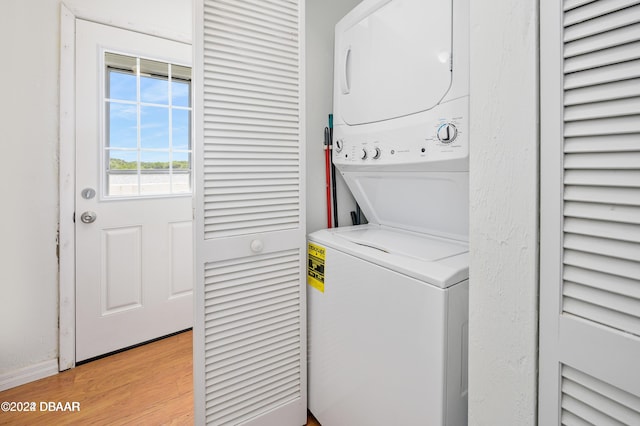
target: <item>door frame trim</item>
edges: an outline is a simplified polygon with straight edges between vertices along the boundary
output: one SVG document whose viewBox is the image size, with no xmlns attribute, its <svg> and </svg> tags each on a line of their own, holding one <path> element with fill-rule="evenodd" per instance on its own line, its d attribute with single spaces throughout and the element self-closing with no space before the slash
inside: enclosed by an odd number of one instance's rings
<svg viewBox="0 0 640 426">
<path fill-rule="evenodd" d="M 76 313 L 75 298 L 75 225 L 74 221 L 75 201 L 75 94 L 75 33 L 76 15 L 63 4 L 61 4 L 60 17 L 60 74 L 59 93 L 60 105 L 59 118 L 60 122 L 59 129 L 59 227 L 58 231 L 59 289 L 59 354 L 58 367 L 60 371 L 75 367 L 75 317 Z"/>
<path fill-rule="evenodd" d="M 539 51 L 544 53 L 539 55 L 539 130 L 539 251 L 538 374 L 537 393 L 538 397 L 537 418 L 538 424 L 557 424 L 561 417 L 561 408 L 559 403 L 561 396 L 561 377 L 559 332 L 561 311 L 563 239 L 563 106 L 562 65 L 562 5 L 548 2 L 539 2 L 539 28 L 545 27 L 545 32 L 539 31 Z"/>
</svg>

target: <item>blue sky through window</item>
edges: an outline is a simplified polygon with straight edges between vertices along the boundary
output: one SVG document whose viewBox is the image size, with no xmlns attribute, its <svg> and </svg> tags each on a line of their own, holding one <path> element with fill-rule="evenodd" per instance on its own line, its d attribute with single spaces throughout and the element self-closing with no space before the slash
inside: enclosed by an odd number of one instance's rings
<svg viewBox="0 0 640 426">
<path fill-rule="evenodd" d="M 141 196 L 191 193 L 191 94 L 191 68 L 138 57 L 106 52 L 105 113 L 106 123 L 104 149 L 105 156 L 106 192 L 109 196 Z"/>
<path fill-rule="evenodd" d="M 115 70 L 110 70 L 109 75 L 109 93 L 107 93 L 107 98 L 119 100 L 131 101 L 135 102 L 137 100 L 136 83 L 136 74 L 120 72 Z"/>
<path fill-rule="evenodd" d="M 138 126 L 140 133 L 141 162 L 170 162 L 169 151 L 172 151 L 172 161 L 189 161 L 189 154 L 178 152 L 191 150 L 190 135 L 190 110 L 182 108 L 190 108 L 190 82 L 179 79 L 169 81 L 167 77 L 140 75 L 140 114 L 138 123 L 138 95 L 136 73 L 109 68 L 106 98 L 110 99 L 107 104 L 108 136 L 106 143 L 110 153 L 110 158 L 117 158 L 126 161 L 138 161 L 137 152 L 126 152 L 120 150 L 138 150 Z M 167 64 L 151 61 L 146 61 L 156 68 L 164 66 L 168 70 Z M 171 107 L 168 101 L 171 94 Z M 170 145 L 170 135 L 172 140 Z"/>
<path fill-rule="evenodd" d="M 169 149 L 169 108 L 143 105 L 140 109 L 140 137 L 142 149 Z"/>
<path fill-rule="evenodd" d="M 135 104 L 124 104 L 112 102 L 109 105 L 109 135 L 108 146 L 112 148 L 137 148 L 137 109 Z"/>
<path fill-rule="evenodd" d="M 190 111 L 184 110 L 174 109 L 173 112 L 172 132 L 173 142 L 173 148 L 180 150 L 191 150 L 190 139 Z"/>
<path fill-rule="evenodd" d="M 168 91 L 169 84 L 167 78 L 158 78 L 143 76 L 141 74 L 140 81 L 140 90 L 141 102 L 168 105 L 169 96 Z"/>
<path fill-rule="evenodd" d="M 190 87 L 189 83 L 183 81 L 177 80 L 172 80 L 171 88 L 172 90 L 172 104 L 175 106 L 190 107 Z"/>
</svg>

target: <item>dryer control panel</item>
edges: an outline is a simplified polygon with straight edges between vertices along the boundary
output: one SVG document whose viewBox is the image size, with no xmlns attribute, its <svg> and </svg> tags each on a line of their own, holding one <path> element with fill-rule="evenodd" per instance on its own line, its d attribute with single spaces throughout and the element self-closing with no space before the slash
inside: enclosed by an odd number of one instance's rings
<svg viewBox="0 0 640 426">
<path fill-rule="evenodd" d="M 337 126 L 334 132 L 333 157 L 335 165 L 342 169 L 370 169 L 376 166 L 390 170 L 467 170 L 469 148 L 467 108 L 469 98 L 465 97 L 442 104 L 431 110 L 397 119 L 358 126 Z"/>
</svg>

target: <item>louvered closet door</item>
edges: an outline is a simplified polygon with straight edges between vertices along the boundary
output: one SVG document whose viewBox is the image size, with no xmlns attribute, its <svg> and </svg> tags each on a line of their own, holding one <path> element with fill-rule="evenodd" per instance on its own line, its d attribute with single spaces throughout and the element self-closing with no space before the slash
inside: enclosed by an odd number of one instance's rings
<svg viewBox="0 0 640 426">
<path fill-rule="evenodd" d="M 541 2 L 541 277 L 539 425 L 640 425 L 640 2 L 619 0 L 597 1 L 567 0 L 563 2 Z"/>
<path fill-rule="evenodd" d="M 195 95 L 197 155 L 196 259 L 197 297 L 194 343 L 196 424 L 297 426 L 306 423 L 306 348 L 305 247 L 303 115 L 303 0 L 198 0 L 196 4 L 195 49 L 195 72 L 198 76 Z"/>
</svg>

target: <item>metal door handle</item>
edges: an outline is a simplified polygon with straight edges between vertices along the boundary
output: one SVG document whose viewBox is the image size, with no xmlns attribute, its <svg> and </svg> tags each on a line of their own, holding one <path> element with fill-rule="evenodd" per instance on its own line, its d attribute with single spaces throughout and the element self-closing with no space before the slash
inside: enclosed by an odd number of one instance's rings
<svg viewBox="0 0 640 426">
<path fill-rule="evenodd" d="M 92 223 L 96 220 L 97 216 L 96 212 L 91 211 L 87 211 L 82 213 L 80 218 L 83 223 Z"/>
</svg>

